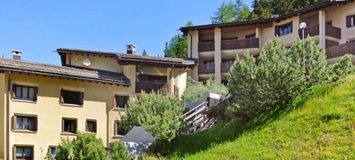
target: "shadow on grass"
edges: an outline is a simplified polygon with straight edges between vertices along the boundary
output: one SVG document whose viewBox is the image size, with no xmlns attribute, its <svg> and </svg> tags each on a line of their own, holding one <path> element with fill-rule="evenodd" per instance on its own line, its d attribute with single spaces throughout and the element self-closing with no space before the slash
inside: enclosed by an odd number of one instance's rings
<svg viewBox="0 0 355 160">
<path fill-rule="evenodd" d="M 286 115 L 291 111 L 301 106 L 309 99 L 316 96 L 321 96 L 326 94 L 334 88 L 335 84 L 329 85 L 317 85 L 308 89 L 308 90 L 301 95 L 296 98 L 286 107 L 276 107 L 266 112 L 262 112 L 262 113 L 247 121 L 231 120 L 225 120 L 220 122 L 213 127 L 204 131 L 193 134 L 180 136 L 175 139 L 167 146 L 165 146 L 161 153 L 166 153 L 167 158 L 182 157 L 206 150 L 216 145 L 224 143 L 233 141 L 244 133 L 252 131 L 261 129 L 266 126 L 270 123 L 281 118 Z"/>
</svg>

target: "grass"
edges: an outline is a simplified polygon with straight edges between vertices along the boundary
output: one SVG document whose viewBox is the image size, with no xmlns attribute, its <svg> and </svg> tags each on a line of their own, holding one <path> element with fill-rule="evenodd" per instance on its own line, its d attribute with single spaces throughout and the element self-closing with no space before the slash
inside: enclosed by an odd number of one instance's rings
<svg viewBox="0 0 355 160">
<path fill-rule="evenodd" d="M 280 110 L 260 116 L 249 122 L 230 121 L 217 124 L 215 127 L 202 132 L 177 138 L 173 143 L 170 149 L 170 154 L 164 158 L 171 159 L 204 159 L 202 160 L 215 159 L 355 159 L 355 76 L 349 76 L 344 83 L 336 85 L 326 85 L 313 87 L 311 91 L 304 95 L 297 98 L 293 103 L 297 107 L 290 110 Z"/>
</svg>

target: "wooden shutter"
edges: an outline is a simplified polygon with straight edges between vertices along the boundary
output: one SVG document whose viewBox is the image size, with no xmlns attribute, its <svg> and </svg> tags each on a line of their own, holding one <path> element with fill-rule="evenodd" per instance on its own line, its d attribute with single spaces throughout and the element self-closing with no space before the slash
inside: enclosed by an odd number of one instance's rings
<svg viewBox="0 0 355 160">
<path fill-rule="evenodd" d="M 346 16 L 346 25 L 349 29 L 351 26 L 351 16 Z"/>
<path fill-rule="evenodd" d="M 64 98 L 63 97 L 64 91 L 62 89 L 60 92 L 60 103 L 64 103 Z"/>
<path fill-rule="evenodd" d="M 37 101 L 38 93 L 38 88 L 36 87 L 34 87 L 34 99 L 32 100 Z"/>
<path fill-rule="evenodd" d="M 17 117 L 18 116 L 14 115 L 12 117 L 12 129 L 15 130 L 16 128 L 16 121 Z"/>
<path fill-rule="evenodd" d="M 113 108 L 117 108 L 117 102 L 115 94 L 113 97 Z"/>
<path fill-rule="evenodd" d="M 12 94 L 12 99 L 15 99 L 16 97 L 16 86 L 17 85 L 13 84 L 12 88 L 12 92 L 11 96 Z"/>
<path fill-rule="evenodd" d="M 82 105 L 83 105 L 84 101 L 84 92 L 80 92 L 80 100 L 79 104 Z"/>
</svg>

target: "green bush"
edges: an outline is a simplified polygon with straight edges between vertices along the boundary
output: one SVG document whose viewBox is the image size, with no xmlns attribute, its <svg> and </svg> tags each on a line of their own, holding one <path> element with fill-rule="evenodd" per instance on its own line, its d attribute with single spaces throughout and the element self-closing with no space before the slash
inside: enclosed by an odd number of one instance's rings
<svg viewBox="0 0 355 160">
<path fill-rule="evenodd" d="M 94 134 L 84 133 L 77 133 L 77 137 L 76 138 L 72 140 L 66 139 L 62 139 L 61 143 L 60 144 L 56 149 L 57 155 L 56 159 L 65 160 L 109 160 L 108 155 L 101 139 L 97 139 Z"/>
<path fill-rule="evenodd" d="M 244 60 L 239 60 L 238 57 L 229 74 L 229 92 L 233 94 L 233 99 L 236 104 L 229 108 L 234 112 L 241 112 L 245 115 L 254 115 L 283 106 L 287 106 L 291 99 L 304 92 L 308 88 L 313 85 L 335 81 L 349 73 L 351 66 L 351 59 L 347 57 L 337 63 L 330 66 L 327 65 L 326 56 L 324 51 L 319 49 L 318 45 L 309 38 L 303 41 L 297 39 L 288 51 L 278 39 L 267 43 L 263 48 L 260 56 L 256 59 L 246 52 Z"/>
<path fill-rule="evenodd" d="M 178 97 L 164 94 L 158 94 L 154 93 L 148 94 L 144 93 L 137 99 L 133 100 L 129 102 L 129 106 L 126 112 L 125 123 L 128 128 L 132 128 L 135 126 L 141 126 L 147 131 L 151 133 L 155 136 L 156 140 L 163 141 L 170 141 L 176 136 L 183 125 L 182 117 L 184 109 L 184 105 L 182 101 Z"/>
<path fill-rule="evenodd" d="M 122 143 L 115 141 L 110 144 L 111 146 L 110 150 L 111 152 L 111 159 L 114 160 L 133 160 L 133 158 L 129 156 L 128 152 L 125 145 Z"/>
<path fill-rule="evenodd" d="M 226 87 L 222 84 L 216 82 L 212 79 L 209 79 L 204 82 L 200 82 L 192 80 L 193 79 L 188 79 L 186 89 L 183 96 L 184 101 L 189 102 L 200 102 L 205 100 L 209 93 L 224 94 L 226 94 L 228 91 L 227 87 Z"/>
</svg>

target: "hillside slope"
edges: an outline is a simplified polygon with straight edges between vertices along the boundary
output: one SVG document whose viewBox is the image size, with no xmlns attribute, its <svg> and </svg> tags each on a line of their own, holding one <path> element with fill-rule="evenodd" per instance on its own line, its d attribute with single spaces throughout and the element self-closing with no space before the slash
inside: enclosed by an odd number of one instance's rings
<svg viewBox="0 0 355 160">
<path fill-rule="evenodd" d="M 220 124 L 210 129 L 203 132 L 179 138 L 174 143 L 169 158 L 174 159 L 239 159 L 355 159 L 355 76 L 350 76 L 342 83 L 334 86 L 322 86 L 314 87 L 312 91 L 312 96 L 305 101 L 302 105 L 283 115 L 266 123 L 256 125 L 256 121 L 251 123 L 231 122 Z"/>
</svg>

